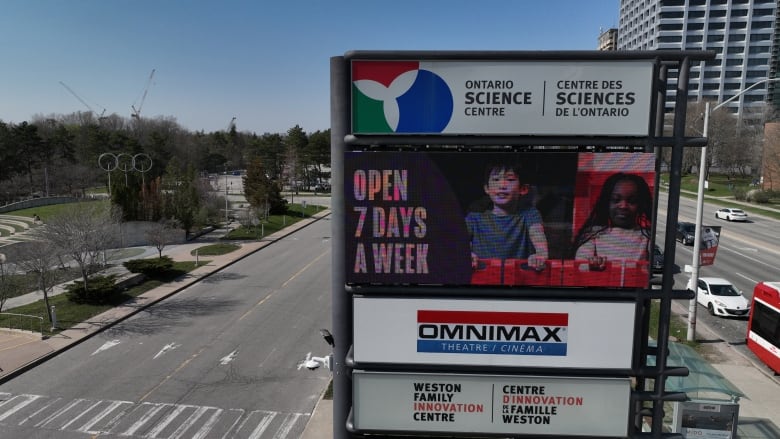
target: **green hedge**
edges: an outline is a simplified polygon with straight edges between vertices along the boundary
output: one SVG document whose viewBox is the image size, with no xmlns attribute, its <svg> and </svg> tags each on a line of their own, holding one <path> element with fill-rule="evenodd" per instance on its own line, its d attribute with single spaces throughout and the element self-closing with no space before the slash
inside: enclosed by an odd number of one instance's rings
<svg viewBox="0 0 780 439">
<path fill-rule="evenodd" d="M 165 274 L 172 270 L 174 263 L 172 259 L 168 256 L 163 256 L 159 258 L 141 259 L 130 260 L 123 263 L 123 266 L 129 271 L 133 273 L 141 273 L 151 278 L 156 278 Z"/>
<path fill-rule="evenodd" d="M 95 276 L 89 279 L 88 284 L 88 289 L 84 290 L 84 285 L 82 281 L 77 281 L 66 286 L 66 293 L 69 300 L 75 303 L 96 305 L 111 304 L 115 304 L 123 292 L 115 287 L 116 275 L 109 275 L 107 276 Z"/>
</svg>

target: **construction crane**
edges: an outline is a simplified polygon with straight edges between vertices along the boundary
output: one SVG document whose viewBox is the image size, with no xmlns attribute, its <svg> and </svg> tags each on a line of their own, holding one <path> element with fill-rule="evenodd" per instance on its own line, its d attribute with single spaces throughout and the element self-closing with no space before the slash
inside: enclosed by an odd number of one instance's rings
<svg viewBox="0 0 780 439">
<path fill-rule="evenodd" d="M 95 115 L 96 113 L 89 104 L 85 101 L 77 94 L 66 84 L 62 81 L 58 82 L 65 88 L 77 99 L 91 112 Z M 103 110 L 98 117 L 99 121 L 100 120 L 104 119 L 104 115 L 107 109 L 103 108 Z"/>
<path fill-rule="evenodd" d="M 140 113 L 146 97 L 154 75 L 156 69 L 152 69 L 151 73 L 149 77 L 142 93 L 142 97 L 140 98 L 140 102 L 137 109 L 135 106 L 136 102 L 138 102 L 138 99 L 131 105 L 132 111 L 131 117 L 138 119 L 140 117 Z"/>
</svg>

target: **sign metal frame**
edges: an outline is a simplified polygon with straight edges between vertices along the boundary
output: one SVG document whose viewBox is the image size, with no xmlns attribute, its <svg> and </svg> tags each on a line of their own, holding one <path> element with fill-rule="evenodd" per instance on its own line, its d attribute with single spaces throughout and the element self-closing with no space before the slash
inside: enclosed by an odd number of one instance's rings
<svg viewBox="0 0 780 439">
<path fill-rule="evenodd" d="M 714 59 L 714 51 L 661 51 L 593 51 L 353 51 L 331 58 L 331 125 L 333 212 L 332 250 L 333 256 L 333 334 L 335 339 L 333 379 L 334 393 L 334 439 L 360 438 L 367 432 L 355 425 L 352 376 L 356 369 L 352 299 L 362 295 L 376 297 L 519 299 L 563 301 L 593 300 L 598 301 L 628 300 L 636 306 L 630 375 L 636 383 L 637 391 L 631 391 L 627 437 L 663 437 L 664 402 L 684 399 L 686 395 L 665 391 L 665 377 L 688 374 L 687 368 L 667 366 L 667 352 L 672 299 L 691 299 L 690 292 L 673 290 L 674 235 L 679 208 L 680 172 L 684 147 L 706 146 L 707 138 L 684 136 L 690 63 Z M 543 290 L 533 287 L 457 289 L 431 285 L 346 285 L 345 274 L 344 152 L 349 151 L 400 151 L 412 154 L 418 151 L 516 151 L 565 150 L 597 153 L 610 151 L 659 153 L 663 147 L 671 149 L 669 192 L 664 250 L 664 272 L 658 289 L 613 290 L 578 288 Z M 634 129 L 614 135 L 598 129 L 582 133 L 553 130 L 536 133 L 517 133 L 493 129 L 436 133 L 425 127 L 401 133 L 376 130 L 354 130 L 352 117 L 353 101 L 352 63 L 365 61 L 402 61 L 425 62 L 433 66 L 452 62 L 467 63 L 524 63 L 605 64 L 636 63 L 652 65 L 648 118 L 645 131 Z M 381 364 L 360 364 L 361 370 L 372 373 L 395 373 L 410 372 L 444 374 L 457 372 L 472 376 L 506 374 L 505 368 L 484 366 Z M 667 82 L 677 83 L 676 105 L 671 110 L 673 117 L 672 135 L 665 135 L 664 120 Z M 605 376 L 605 369 L 585 367 L 564 369 L 552 374 L 555 378 L 572 379 Z M 656 348 L 648 345 L 649 311 L 652 298 L 661 300 Z M 539 375 L 542 367 L 518 368 L 517 377 Z M 655 356 L 655 366 L 649 367 L 648 356 Z M 392 434 L 395 429 L 370 432 Z M 649 425 L 649 433 L 642 431 L 642 424 Z M 656 160 L 656 176 L 660 166 Z"/>
</svg>

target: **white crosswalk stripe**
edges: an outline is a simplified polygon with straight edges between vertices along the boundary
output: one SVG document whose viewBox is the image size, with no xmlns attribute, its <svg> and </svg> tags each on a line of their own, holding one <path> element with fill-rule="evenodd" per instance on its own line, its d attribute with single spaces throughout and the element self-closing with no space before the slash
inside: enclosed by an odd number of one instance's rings
<svg viewBox="0 0 780 439">
<path fill-rule="evenodd" d="M 5 426 L 35 430 L 34 435 L 40 435 L 47 431 L 77 432 L 107 438 L 180 439 L 190 438 L 195 439 L 219 438 L 226 439 L 275 439 L 296 438 L 300 436 L 310 415 L 309 413 L 286 413 L 262 410 L 247 411 L 242 409 L 180 404 L 146 402 L 136 403 L 130 401 L 77 399 L 69 401 L 42 395 L 0 393 L 0 431 Z"/>
</svg>

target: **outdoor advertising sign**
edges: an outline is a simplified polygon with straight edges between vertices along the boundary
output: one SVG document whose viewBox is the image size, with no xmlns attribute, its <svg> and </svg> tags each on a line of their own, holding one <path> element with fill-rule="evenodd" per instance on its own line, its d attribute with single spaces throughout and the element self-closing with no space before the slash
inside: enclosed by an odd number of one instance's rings
<svg viewBox="0 0 780 439">
<path fill-rule="evenodd" d="M 557 151 L 546 153 L 464 152 L 347 152 L 345 157 L 346 247 L 346 280 L 348 284 L 482 285 L 501 286 L 644 288 L 648 285 L 655 156 L 651 153 L 582 153 Z"/>
<path fill-rule="evenodd" d="M 700 266 L 705 266 L 714 264 L 719 243 L 721 231 L 721 226 L 712 226 L 702 225 L 701 230 L 700 259 Z"/>
<path fill-rule="evenodd" d="M 359 134 L 478 134 L 648 136 L 652 95 L 651 91 L 654 68 L 652 60 L 604 61 L 438 61 L 410 60 L 387 61 L 353 60 L 351 64 L 352 96 L 352 133 Z"/>
<path fill-rule="evenodd" d="M 383 373 L 355 370 L 352 375 L 355 406 L 355 425 L 358 430 L 479 433 L 522 435 L 595 436 L 626 437 L 630 402 L 630 380 L 626 378 L 604 378 L 484 375 Z"/>
<path fill-rule="evenodd" d="M 630 369 L 633 349 L 633 332 L 635 321 L 635 304 L 631 302 L 584 302 L 458 299 L 417 299 L 362 297 L 353 298 L 354 312 L 354 359 L 356 363 L 387 363 L 492 366 L 573 368 Z"/>
<path fill-rule="evenodd" d="M 673 422 L 674 432 L 681 432 L 685 438 L 720 439 L 731 439 L 736 438 L 739 414 L 739 404 L 728 401 L 685 401 L 674 403 Z"/>
</svg>

